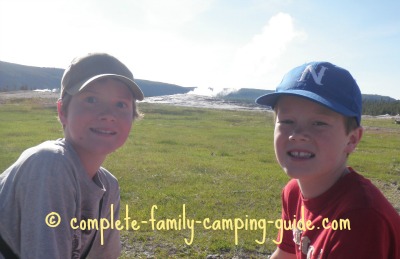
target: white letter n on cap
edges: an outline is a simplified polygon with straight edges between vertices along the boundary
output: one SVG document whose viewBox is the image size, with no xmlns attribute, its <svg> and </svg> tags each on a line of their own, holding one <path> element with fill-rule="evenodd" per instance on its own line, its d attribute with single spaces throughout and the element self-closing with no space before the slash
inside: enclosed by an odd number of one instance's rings
<svg viewBox="0 0 400 259">
<path fill-rule="evenodd" d="M 307 73 L 311 73 L 312 76 L 315 83 L 319 85 L 324 85 L 321 83 L 322 79 L 322 78 L 327 68 L 323 66 L 321 66 L 321 68 L 319 72 L 319 74 L 317 74 L 312 65 L 308 65 L 303 72 L 300 79 L 298 80 L 299 82 L 304 81 L 307 74 Z"/>
</svg>

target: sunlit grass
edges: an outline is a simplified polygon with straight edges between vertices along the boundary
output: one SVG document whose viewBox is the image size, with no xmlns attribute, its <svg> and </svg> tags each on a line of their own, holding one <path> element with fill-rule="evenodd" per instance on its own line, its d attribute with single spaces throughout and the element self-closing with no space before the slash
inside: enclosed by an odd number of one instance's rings
<svg viewBox="0 0 400 259">
<path fill-rule="evenodd" d="M 155 217 L 158 221 L 169 219 L 182 219 L 184 205 L 186 219 L 202 220 L 208 218 L 212 222 L 224 219 L 258 219 L 275 220 L 280 217 L 280 200 L 281 190 L 288 180 L 276 162 L 273 147 L 273 121 L 272 114 L 264 112 L 230 111 L 188 108 L 142 103 L 140 107 L 145 116 L 142 120 L 135 122 L 130 137 L 124 146 L 109 156 L 104 165 L 108 169 L 119 179 L 121 190 L 121 220 L 127 213 L 132 220 L 149 221 L 152 207 L 156 204 Z M 192 243 L 188 246 L 192 234 L 191 230 L 153 230 L 149 224 L 142 224 L 139 230 L 123 230 L 124 258 L 145 258 L 150 255 L 159 258 L 177 257 L 202 258 L 209 254 L 225 254 L 228 258 L 245 254 L 256 258 L 268 255 L 275 247 L 273 241 L 276 237 L 276 230 L 273 225 L 269 224 L 266 231 L 266 240 L 262 240 L 262 230 L 239 230 L 237 236 L 237 245 L 235 245 L 235 233 L 231 230 L 204 230 L 201 224 L 196 223 Z M 55 107 L 43 108 L 35 102 L 24 101 L 0 106 L 0 171 L 4 170 L 15 161 L 23 150 L 46 140 L 62 137 L 61 126 L 57 120 Z M 400 126 L 392 124 L 390 120 L 369 119 L 364 121 L 367 130 L 356 152 L 350 158 L 350 165 L 363 174 L 373 179 L 393 203 L 399 204 L 397 188 L 400 178 Z"/>
</svg>

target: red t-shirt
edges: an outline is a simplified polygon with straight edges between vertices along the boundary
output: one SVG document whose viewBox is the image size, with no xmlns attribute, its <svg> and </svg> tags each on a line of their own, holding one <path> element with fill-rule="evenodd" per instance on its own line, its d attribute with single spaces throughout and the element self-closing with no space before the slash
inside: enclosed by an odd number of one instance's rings
<svg viewBox="0 0 400 259">
<path fill-rule="evenodd" d="M 283 251 L 296 254 L 297 258 L 364 258 L 381 258 L 400 259 L 400 215 L 382 194 L 370 181 L 349 168 L 351 172 L 343 177 L 325 193 L 313 199 L 303 199 L 297 180 L 291 180 L 285 187 L 282 194 L 282 204 L 283 236 L 281 240 L 281 230 L 276 241 L 282 241 L 278 246 Z"/>
</svg>

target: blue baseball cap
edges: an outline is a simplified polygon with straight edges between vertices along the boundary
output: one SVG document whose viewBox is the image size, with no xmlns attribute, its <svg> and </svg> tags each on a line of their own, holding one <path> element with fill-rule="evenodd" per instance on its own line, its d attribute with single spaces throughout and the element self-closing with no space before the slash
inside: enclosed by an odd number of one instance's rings
<svg viewBox="0 0 400 259">
<path fill-rule="evenodd" d="M 352 76 L 347 70 L 327 62 L 310 62 L 297 67 L 288 72 L 283 78 L 281 82 L 277 87 L 275 92 L 261 96 L 256 99 L 256 103 L 274 108 L 279 97 L 283 95 L 290 95 L 303 97 L 323 105 L 336 112 L 348 117 L 355 117 L 359 126 L 361 122 L 362 108 L 362 99 L 361 92 L 356 82 Z"/>
</svg>

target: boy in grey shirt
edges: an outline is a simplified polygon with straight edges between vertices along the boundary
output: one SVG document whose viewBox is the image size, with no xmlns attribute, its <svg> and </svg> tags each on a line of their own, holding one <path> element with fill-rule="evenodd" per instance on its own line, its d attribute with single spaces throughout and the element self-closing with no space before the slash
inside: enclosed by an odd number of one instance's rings
<svg viewBox="0 0 400 259">
<path fill-rule="evenodd" d="M 0 175 L 0 258 L 18 257 L 27 258 L 118 258 L 121 250 L 119 231 L 115 229 L 107 229 L 102 232 L 95 229 L 82 229 L 82 221 L 119 218 L 120 198 L 118 180 L 101 165 L 108 155 L 123 145 L 128 137 L 134 119 L 138 117 L 136 100 L 143 100 L 143 93 L 134 81 L 133 75 L 126 66 L 114 57 L 103 53 L 95 53 L 74 59 L 63 75 L 60 98 L 57 104 L 59 118 L 64 130 L 64 138 L 53 141 L 48 141 L 24 151 L 16 162 Z"/>
</svg>

